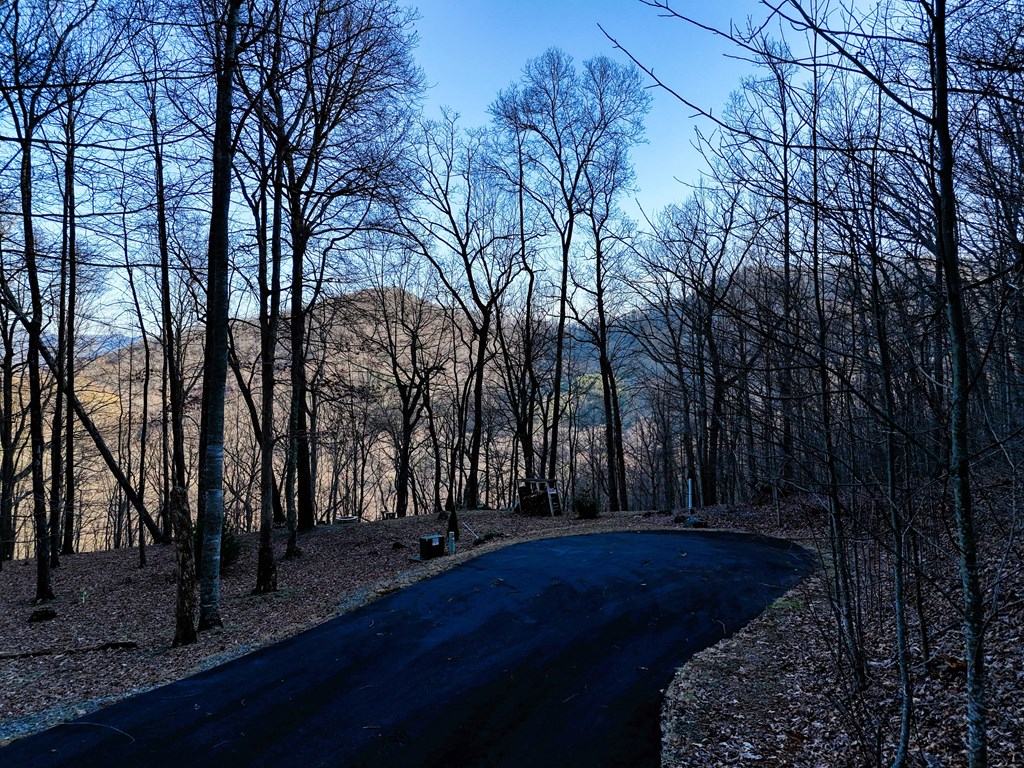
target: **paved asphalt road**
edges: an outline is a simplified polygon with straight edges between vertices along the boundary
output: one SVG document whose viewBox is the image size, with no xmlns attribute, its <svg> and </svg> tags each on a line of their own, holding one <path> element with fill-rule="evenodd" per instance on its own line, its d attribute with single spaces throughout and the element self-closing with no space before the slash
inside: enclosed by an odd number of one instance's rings
<svg viewBox="0 0 1024 768">
<path fill-rule="evenodd" d="M 805 553 L 787 542 L 728 533 L 670 532 L 598 534 L 532 541 L 489 553 L 290 639 L 201 674 L 146 693 L 0 749 L 1 768 L 47 766 L 165 768 L 248 766 L 372 766 L 376 768 L 509 766 L 519 768 L 631 766 L 658 766 L 660 693 L 678 667 L 694 653 L 738 629 L 810 570 Z"/>
</svg>

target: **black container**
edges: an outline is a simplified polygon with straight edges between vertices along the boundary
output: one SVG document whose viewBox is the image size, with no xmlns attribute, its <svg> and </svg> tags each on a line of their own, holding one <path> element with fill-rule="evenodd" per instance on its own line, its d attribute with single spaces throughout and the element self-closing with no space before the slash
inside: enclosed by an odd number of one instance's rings
<svg viewBox="0 0 1024 768">
<path fill-rule="evenodd" d="M 421 536 L 419 540 L 420 546 L 420 559 L 427 560 L 444 555 L 444 538 L 442 534 L 430 534 L 432 535 Z"/>
</svg>

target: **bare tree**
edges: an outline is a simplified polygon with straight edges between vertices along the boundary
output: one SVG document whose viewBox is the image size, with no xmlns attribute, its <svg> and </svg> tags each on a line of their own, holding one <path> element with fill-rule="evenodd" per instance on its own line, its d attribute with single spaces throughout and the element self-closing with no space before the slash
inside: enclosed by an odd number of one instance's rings
<svg viewBox="0 0 1024 768">
<path fill-rule="evenodd" d="M 297 471 L 298 529 L 307 530 L 315 524 L 312 469 L 310 459 L 308 386 L 305 359 L 307 309 L 320 292 L 326 261 L 333 247 L 364 224 L 372 203 L 393 195 L 411 102 L 419 88 L 419 74 L 410 60 L 410 15 L 391 0 L 297 0 L 283 5 L 279 15 L 281 47 L 275 51 L 277 74 L 266 86 L 275 111 L 262 113 L 281 166 L 292 260 L 289 328 L 292 360 L 292 397 L 289 464 Z M 311 298 L 304 293 L 310 257 L 318 264 Z M 323 247 L 311 252 L 311 243 Z"/>
<path fill-rule="evenodd" d="M 421 274 L 423 268 L 415 260 L 415 252 L 406 248 L 403 242 L 391 243 L 376 243 L 366 256 L 365 279 L 371 288 L 348 299 L 349 310 L 363 315 L 361 322 L 354 314 L 349 321 L 342 320 L 347 327 L 360 329 L 366 347 L 376 352 L 368 361 L 369 367 L 388 369 L 388 375 L 377 374 L 397 396 L 398 425 L 392 431 L 395 459 L 395 516 L 404 517 L 408 514 L 414 485 L 414 439 L 428 413 L 431 384 L 446 368 L 451 354 L 445 341 L 446 313 L 426 297 L 431 277 Z"/>
<path fill-rule="evenodd" d="M 552 387 L 552 416 L 547 460 L 549 477 L 555 477 L 558 460 L 558 439 L 562 391 L 570 261 L 578 217 L 590 207 L 592 191 L 584 173 L 593 165 L 602 165 L 640 139 L 650 100 L 643 88 L 638 71 L 601 56 L 586 61 L 578 72 L 570 56 L 557 49 L 550 49 L 540 56 L 527 62 L 521 82 L 501 92 L 490 109 L 499 130 L 522 141 L 526 193 L 532 203 L 543 211 L 557 237 L 560 265 L 554 381 Z"/>
<path fill-rule="evenodd" d="M 208 261 L 206 332 L 203 385 L 204 414 L 206 418 L 205 453 L 202 457 L 202 472 L 204 479 L 205 511 L 201 561 L 199 631 L 222 626 L 220 611 L 220 558 L 222 529 L 224 522 L 223 485 L 224 405 L 227 365 L 229 216 L 232 162 L 232 110 L 233 88 L 238 52 L 237 43 L 241 0 L 227 0 L 218 10 L 214 20 L 216 45 L 213 63 L 217 77 L 215 125 L 213 152 L 213 181 Z"/>
<path fill-rule="evenodd" d="M 519 261 L 515 248 L 514 221 L 509 220 L 509 211 L 499 189 L 488 177 L 483 135 L 479 132 L 462 134 L 454 116 L 446 114 L 440 122 L 426 125 L 423 135 L 423 152 L 417 163 L 416 183 L 423 200 L 423 212 L 410 220 L 407 232 L 419 253 L 434 266 L 438 277 L 461 312 L 462 319 L 471 331 L 474 350 L 471 363 L 472 397 L 472 429 L 468 450 L 469 467 L 463 502 L 465 508 L 476 508 L 480 501 L 480 467 L 482 436 L 485 363 L 490 354 L 492 326 L 503 295 L 518 273 Z"/>
<path fill-rule="evenodd" d="M 36 599 L 42 601 L 54 598 L 49 573 L 49 538 L 44 470 L 45 444 L 40 342 L 44 319 L 44 311 L 36 240 L 33 192 L 33 148 L 42 123 L 62 106 L 62 97 L 53 95 L 60 65 L 75 33 L 95 11 L 97 3 L 55 7 L 42 3 L 15 0 L 0 11 L 3 36 L 0 63 L 0 92 L 10 116 L 20 157 L 19 186 L 24 259 L 29 285 L 30 310 L 27 316 L 29 339 L 27 354 L 34 513 L 36 532 L 37 582 Z"/>
<path fill-rule="evenodd" d="M 18 425 L 24 419 L 19 419 L 15 406 L 15 384 L 18 368 L 15 361 L 18 350 L 17 332 L 18 320 L 5 301 L 0 299 L 0 339 L 3 353 L 0 359 L 0 568 L 4 560 L 13 559 L 15 548 L 15 495 L 17 479 L 16 450 L 22 430 Z M 4 283 L 9 285 L 11 281 L 7 274 L 7 243 L 0 240 L 0 270 Z"/>
<path fill-rule="evenodd" d="M 593 271 L 582 279 L 574 276 L 574 283 L 586 298 L 585 304 L 594 306 L 590 321 L 574 307 L 574 312 L 586 339 L 596 348 L 602 387 L 602 401 L 604 410 L 605 474 L 610 511 L 628 510 L 624 448 L 622 437 L 622 415 L 614 357 L 612 303 L 616 292 L 610 286 L 622 272 L 628 249 L 621 247 L 619 240 L 629 235 L 630 224 L 621 220 L 615 200 L 629 185 L 632 175 L 623 147 L 618 152 L 609 156 L 605 165 L 586 168 L 585 175 L 592 201 L 586 213 L 589 226 L 590 244 L 593 250 Z"/>
<path fill-rule="evenodd" d="M 171 280 L 172 266 L 171 236 L 169 230 L 168 192 L 165 174 L 165 145 L 167 138 L 162 130 L 158 73 L 163 69 L 161 55 L 165 41 L 154 32 L 141 36 L 133 52 L 138 71 L 152 74 L 144 80 L 141 108 L 147 119 L 149 146 L 153 163 L 153 185 L 156 225 L 156 244 L 159 256 L 160 291 L 161 343 L 165 387 L 164 408 L 165 446 L 169 443 L 166 471 L 167 485 L 165 492 L 165 531 L 172 535 L 176 550 L 177 571 L 174 646 L 193 644 L 196 640 L 196 580 L 193 529 L 188 503 L 186 468 L 184 386 Z"/>
</svg>

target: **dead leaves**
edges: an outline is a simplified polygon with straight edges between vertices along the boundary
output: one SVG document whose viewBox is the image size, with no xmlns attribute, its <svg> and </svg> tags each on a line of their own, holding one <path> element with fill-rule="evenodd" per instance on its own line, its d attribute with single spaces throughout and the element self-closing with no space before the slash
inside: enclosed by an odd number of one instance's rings
<svg viewBox="0 0 1024 768">
<path fill-rule="evenodd" d="M 899 684 L 891 621 L 891 597 L 884 582 L 878 586 L 877 615 L 868 605 L 864 625 L 871 680 L 868 690 L 853 695 L 836 672 L 831 610 L 822 578 L 817 575 L 785 597 L 732 638 L 700 653 L 684 667 L 668 690 L 663 711 L 663 765 L 672 768 L 754 765 L 853 768 L 891 763 L 891 752 L 899 726 Z M 915 651 L 913 766 L 966 766 L 964 750 L 964 670 L 958 620 L 952 605 L 944 599 L 927 604 L 933 654 L 927 666 L 918 647 Z M 990 712 L 990 767 L 1024 765 L 1024 672 L 1020 663 L 1024 608 L 1017 596 L 1024 594 L 1024 553 L 1019 542 L 1001 576 L 1001 590 L 1006 596 L 986 635 Z M 774 510 L 758 517 L 755 510 L 733 510 L 721 514 L 736 526 L 773 534 Z M 812 542 L 814 537 L 805 529 L 791 527 L 784 535 Z M 955 566 L 949 576 L 956 579 Z"/>
</svg>

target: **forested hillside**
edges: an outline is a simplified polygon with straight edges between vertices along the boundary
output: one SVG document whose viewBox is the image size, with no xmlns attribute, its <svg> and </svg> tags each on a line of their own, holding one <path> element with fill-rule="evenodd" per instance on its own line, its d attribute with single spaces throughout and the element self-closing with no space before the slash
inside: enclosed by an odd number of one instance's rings
<svg viewBox="0 0 1024 768">
<path fill-rule="evenodd" d="M 953 600 L 962 637 L 967 762 L 987 765 L 986 627 L 1001 610 L 1000 580 L 1020 526 L 1024 449 L 1024 15 L 1019 1 L 752 4 L 749 23 L 721 31 L 754 66 L 723 107 L 691 104 L 684 83 L 663 82 L 609 34 L 608 52 L 578 62 L 556 47 L 536 54 L 489 105 L 490 123 L 469 127 L 453 112 L 423 113 L 424 78 L 416 63 L 416 13 L 395 0 L 259 0 L 51 2 L 10 0 L 0 7 L 0 342 L 0 561 L 33 556 L 37 600 L 53 599 L 49 570 L 79 550 L 176 543 L 179 569 L 176 644 L 195 639 L 198 582 L 200 629 L 219 625 L 219 556 L 224 526 L 261 532 L 256 590 L 276 590 L 275 558 L 300 552 L 303 532 L 343 516 L 369 520 L 513 505 L 517 477 L 554 478 L 567 502 L 613 511 L 773 503 L 780 518 L 797 498 L 820 541 L 833 617 L 836 673 L 851 692 L 872 686 L 864 623 L 886 626 L 899 676 L 900 719 L 885 735 L 887 761 L 910 764 L 914 729 L 914 681 L 930 671 L 929 600 Z M 643 140 L 652 87 L 708 118 L 697 138 L 707 169 L 674 205 L 634 220 L 623 211 L 636 186 L 629 152 Z M 634 9 L 693 24 L 674 4 L 643 1 Z M 286 553 L 270 546 L 275 524 L 291 531 Z"/>
</svg>

